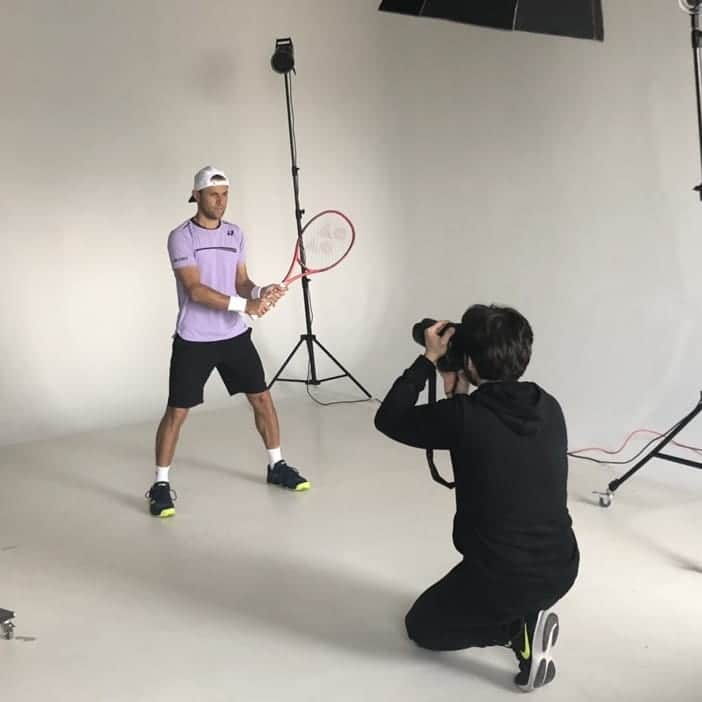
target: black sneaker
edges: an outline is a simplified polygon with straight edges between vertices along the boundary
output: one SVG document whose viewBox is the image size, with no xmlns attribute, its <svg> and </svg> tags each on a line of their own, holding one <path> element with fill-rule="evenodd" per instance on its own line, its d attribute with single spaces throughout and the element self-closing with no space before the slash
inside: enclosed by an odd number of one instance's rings
<svg viewBox="0 0 702 702">
<path fill-rule="evenodd" d="M 271 467 L 270 464 L 267 469 L 267 483 L 274 484 L 295 491 L 303 491 L 308 490 L 311 486 L 308 480 L 301 476 L 297 469 L 287 464 L 284 460 L 280 460 Z"/>
<path fill-rule="evenodd" d="M 556 670 L 551 653 L 551 649 L 557 642 L 559 631 L 559 620 L 557 614 L 542 609 L 536 616 L 530 616 L 520 622 L 520 629 L 512 639 L 510 645 L 518 659 L 520 671 L 514 679 L 516 685 L 524 692 L 529 692 L 548 684 L 555 678 Z"/>
<path fill-rule="evenodd" d="M 154 483 L 145 496 L 150 502 L 150 513 L 154 516 L 164 518 L 175 515 L 174 503 L 174 499 L 178 499 L 175 491 L 171 491 L 170 484 L 163 481 Z"/>
</svg>

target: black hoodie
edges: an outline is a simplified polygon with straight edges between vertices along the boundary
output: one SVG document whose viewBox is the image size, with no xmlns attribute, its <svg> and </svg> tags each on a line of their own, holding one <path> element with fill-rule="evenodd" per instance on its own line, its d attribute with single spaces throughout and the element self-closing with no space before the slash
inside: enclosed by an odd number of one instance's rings
<svg viewBox="0 0 702 702">
<path fill-rule="evenodd" d="M 376 414 L 375 425 L 381 432 L 402 443 L 419 448 L 446 449 L 450 451 L 456 486 L 456 510 L 453 533 L 455 547 L 486 579 L 486 584 L 498 598 L 523 598 L 517 607 L 541 606 L 560 598 L 571 586 L 577 574 L 579 554 L 567 507 L 567 434 L 562 410 L 554 398 L 533 382 L 484 382 L 471 395 L 460 395 L 428 405 L 414 406 L 427 379 L 436 372 L 433 364 L 421 355 L 394 384 Z"/>
</svg>

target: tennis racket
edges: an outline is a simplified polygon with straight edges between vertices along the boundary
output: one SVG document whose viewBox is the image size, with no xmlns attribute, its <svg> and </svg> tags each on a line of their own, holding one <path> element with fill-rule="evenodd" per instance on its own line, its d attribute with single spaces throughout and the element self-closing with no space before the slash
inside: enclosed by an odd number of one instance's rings
<svg viewBox="0 0 702 702">
<path fill-rule="evenodd" d="M 291 264 L 281 283 L 285 287 L 303 277 L 313 275 L 327 271 L 335 267 L 344 260 L 352 248 L 355 241 L 355 229 L 350 219 L 342 213 L 336 210 L 325 210 L 315 215 L 307 222 L 302 230 L 302 248 L 299 238 L 296 244 Z M 300 272 L 294 273 L 297 267 L 301 268 Z"/>
<path fill-rule="evenodd" d="M 318 213 L 307 222 L 302 230 L 302 249 L 298 237 L 290 266 L 280 285 L 286 287 L 290 284 L 304 277 L 324 272 L 336 267 L 349 253 L 355 241 L 355 229 L 350 219 L 342 213 L 336 210 L 325 210 Z M 258 319 L 258 315 L 246 315 L 251 319 Z M 300 268 L 301 272 L 295 273 L 296 266 Z M 304 263 L 302 252 L 304 248 Z"/>
</svg>

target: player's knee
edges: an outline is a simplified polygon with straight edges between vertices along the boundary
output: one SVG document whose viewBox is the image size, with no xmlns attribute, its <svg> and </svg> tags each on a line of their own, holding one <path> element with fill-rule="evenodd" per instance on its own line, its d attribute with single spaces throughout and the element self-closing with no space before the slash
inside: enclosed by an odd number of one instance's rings
<svg viewBox="0 0 702 702">
<path fill-rule="evenodd" d="M 189 409 L 185 408 L 173 407 L 169 406 L 167 409 L 166 414 L 167 419 L 170 423 L 179 427 L 184 423 L 188 415 Z"/>
<path fill-rule="evenodd" d="M 273 407 L 272 398 L 270 392 L 267 390 L 261 393 L 251 394 L 247 396 L 247 397 L 253 408 L 258 411 L 264 411 L 269 410 Z"/>
</svg>

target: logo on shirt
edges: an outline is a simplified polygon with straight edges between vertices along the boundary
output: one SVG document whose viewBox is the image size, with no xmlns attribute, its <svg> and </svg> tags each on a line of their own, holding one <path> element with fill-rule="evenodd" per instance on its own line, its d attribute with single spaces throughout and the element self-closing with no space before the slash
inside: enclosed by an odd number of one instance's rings
<svg viewBox="0 0 702 702">
<path fill-rule="evenodd" d="M 235 230 L 231 229 L 227 231 L 227 236 L 234 236 L 234 231 Z"/>
</svg>

